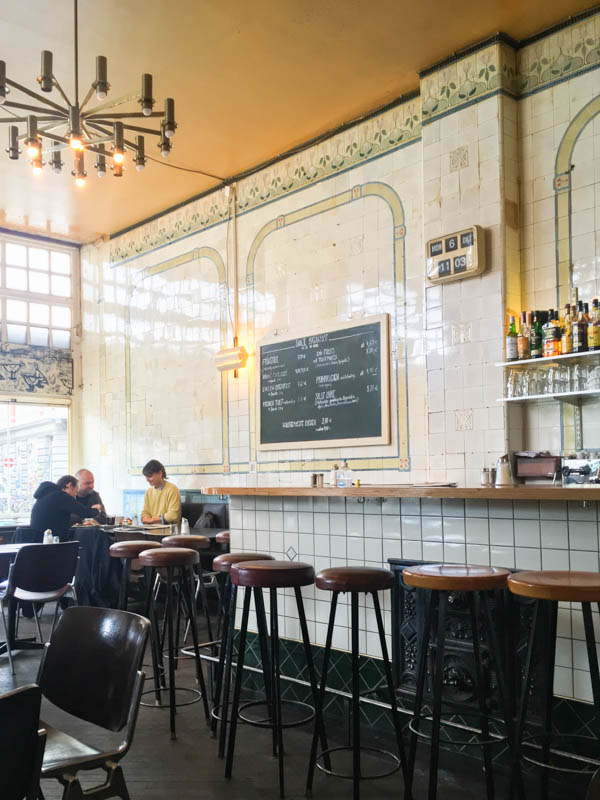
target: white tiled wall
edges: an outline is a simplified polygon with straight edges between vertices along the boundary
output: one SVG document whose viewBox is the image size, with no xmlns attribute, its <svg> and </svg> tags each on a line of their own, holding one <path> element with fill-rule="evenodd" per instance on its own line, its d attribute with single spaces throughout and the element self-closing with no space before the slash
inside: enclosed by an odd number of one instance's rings
<svg viewBox="0 0 600 800">
<path fill-rule="evenodd" d="M 578 502 L 496 501 L 374 498 L 246 497 L 231 497 L 231 551 L 266 552 L 277 558 L 311 563 L 317 571 L 328 567 L 350 565 L 389 568 L 387 558 L 397 558 L 504 566 L 508 568 L 599 571 L 599 504 Z M 565 604 L 559 610 L 555 694 L 582 700 L 592 700 L 580 604 Z M 324 645 L 331 593 L 307 586 L 303 591 L 311 642 Z M 363 602 L 360 620 L 360 647 L 362 653 L 380 658 L 375 619 L 369 603 Z M 285 590 L 280 609 L 282 636 L 300 639 L 292 590 Z M 340 595 L 342 607 L 337 619 L 334 647 L 348 650 L 349 634 L 346 597 Z M 391 642 L 390 592 L 385 592 L 382 599 L 388 646 Z M 593 613 L 598 643 L 600 639 L 600 618 L 594 606 Z M 256 622 L 253 614 L 250 623 L 255 631 Z"/>
</svg>

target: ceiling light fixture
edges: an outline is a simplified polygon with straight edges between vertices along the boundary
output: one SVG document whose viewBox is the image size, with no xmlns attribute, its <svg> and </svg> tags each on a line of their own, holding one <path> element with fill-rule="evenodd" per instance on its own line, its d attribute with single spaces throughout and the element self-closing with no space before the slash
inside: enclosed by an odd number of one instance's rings
<svg viewBox="0 0 600 800">
<path fill-rule="evenodd" d="M 19 143 L 21 139 L 35 174 L 39 174 L 43 165 L 42 143 L 47 141 L 49 160 L 53 172 L 60 173 L 62 164 L 60 150 L 72 150 L 74 161 L 73 175 L 78 186 L 85 185 L 84 150 L 98 154 L 95 166 L 97 175 L 102 178 L 106 173 L 106 160 L 111 158 L 114 177 L 122 177 L 126 150 L 132 150 L 137 171 L 143 170 L 146 160 L 144 135 L 157 136 L 160 154 L 167 158 L 172 148 L 172 138 L 177 127 L 173 98 L 166 98 L 163 111 L 154 111 L 155 101 L 152 95 L 152 74 L 143 73 L 141 92 L 129 94 L 106 103 L 109 90 L 107 60 L 105 56 L 96 56 L 96 78 L 81 101 L 79 97 L 79 63 L 78 0 L 74 0 L 74 102 L 70 100 L 53 72 L 53 53 L 47 50 L 41 52 L 41 70 L 37 80 L 41 94 L 31 90 L 7 77 L 5 62 L 0 60 L 0 106 L 7 110 L 9 117 L 0 117 L 0 124 L 8 125 L 9 142 L 6 150 L 11 160 L 17 160 L 20 154 Z M 134 121 L 143 117 L 161 120 L 159 129 L 137 126 Z M 140 104 L 141 111 L 113 111 L 117 107 L 135 101 Z M 12 89 L 26 96 L 30 102 L 17 102 L 9 98 Z M 43 96 L 56 89 L 63 101 L 59 104 Z M 101 105 L 85 110 L 94 95 Z M 38 105 L 31 104 L 32 97 Z M 129 138 L 129 132 L 137 136 Z M 105 143 L 112 149 L 106 150 Z"/>
</svg>

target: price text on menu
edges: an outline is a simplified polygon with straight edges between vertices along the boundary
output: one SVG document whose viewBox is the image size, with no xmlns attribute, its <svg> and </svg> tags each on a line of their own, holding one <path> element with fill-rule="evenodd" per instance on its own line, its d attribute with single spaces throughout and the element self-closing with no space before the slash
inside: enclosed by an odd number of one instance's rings
<svg viewBox="0 0 600 800">
<path fill-rule="evenodd" d="M 382 436 L 382 402 L 386 404 L 387 380 L 382 382 L 382 322 L 378 321 L 260 346 L 260 445 L 282 443 L 329 442 L 333 440 L 374 438 Z"/>
</svg>

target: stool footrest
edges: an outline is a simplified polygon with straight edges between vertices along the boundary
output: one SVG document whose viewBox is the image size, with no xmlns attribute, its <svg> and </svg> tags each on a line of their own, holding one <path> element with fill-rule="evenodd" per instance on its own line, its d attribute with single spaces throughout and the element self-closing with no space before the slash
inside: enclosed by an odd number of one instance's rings
<svg viewBox="0 0 600 800">
<path fill-rule="evenodd" d="M 202 698 L 202 694 L 199 690 L 183 687 L 177 687 L 175 691 L 177 696 L 178 693 L 190 693 L 194 696 L 188 700 L 175 701 L 175 707 L 179 707 L 191 705 L 199 702 Z M 140 701 L 141 706 L 153 708 L 168 708 L 170 704 L 169 701 L 169 687 L 160 687 L 160 695 L 165 694 L 165 701 L 157 702 L 155 698 L 155 702 Z M 156 689 L 149 689 L 142 692 L 142 698 L 146 695 L 156 695 Z"/>
<path fill-rule="evenodd" d="M 249 708 L 263 705 L 269 707 L 271 706 L 271 702 L 267 700 L 258 700 L 242 703 L 239 708 L 238 718 L 247 724 L 257 727 L 266 728 L 273 728 L 272 717 L 266 717 L 265 719 L 257 720 L 251 718 L 243 714 L 244 710 Z M 315 709 L 311 705 L 299 701 L 282 699 L 281 702 L 282 707 L 289 706 L 309 709 L 309 714 L 299 720 L 292 722 L 281 722 L 282 729 L 293 728 L 306 724 L 315 718 Z"/>
<path fill-rule="evenodd" d="M 595 758 L 577 753 L 570 752 L 551 747 L 549 755 L 574 762 L 579 766 L 570 768 L 557 765 L 541 760 L 541 754 L 539 759 L 521 752 L 521 758 L 526 762 L 542 768 L 561 773 L 585 774 L 592 775 L 600 766 L 600 745 L 597 738 L 578 734 L 559 734 L 554 732 L 548 735 L 541 733 L 522 737 L 522 744 L 529 745 L 528 749 L 542 750 L 542 745 L 534 743 L 550 740 L 575 741 L 588 742 L 596 747 Z"/>
<path fill-rule="evenodd" d="M 479 746 L 500 744 L 508 740 L 508 735 L 504 734 L 489 737 L 487 740 L 480 737 L 481 731 L 469 726 L 460 726 L 466 733 L 477 738 L 470 741 L 458 741 L 453 739 L 448 736 L 444 737 L 443 742 L 450 744 L 464 746 Z M 417 736 L 428 741 L 432 738 L 430 734 L 420 730 L 419 723 L 424 720 L 433 724 L 433 719 L 431 715 L 424 715 L 420 717 L 413 717 L 406 726 L 409 730 Z M 456 712 L 447 712 L 441 714 L 440 727 L 440 734 L 445 726 L 457 727 L 458 726 L 442 718 Z M 477 712 L 461 713 L 462 717 L 474 717 L 481 718 Z"/>
<path fill-rule="evenodd" d="M 393 766 L 385 771 L 372 774 L 362 774 L 362 764 L 360 779 L 365 780 L 379 779 L 387 777 L 393 774 L 399 770 L 401 766 L 401 762 L 399 757 L 389 751 L 383 749 L 371 747 L 361 746 L 359 752 L 375 754 L 391 760 Z M 332 769 L 328 769 L 320 763 L 320 759 L 327 755 L 337 752 L 353 752 L 352 746 L 339 746 L 326 749 L 317 754 L 316 759 L 316 764 L 317 768 L 326 774 L 345 779 L 353 780 L 354 776 L 352 772 L 346 773 L 339 772 Z"/>
</svg>

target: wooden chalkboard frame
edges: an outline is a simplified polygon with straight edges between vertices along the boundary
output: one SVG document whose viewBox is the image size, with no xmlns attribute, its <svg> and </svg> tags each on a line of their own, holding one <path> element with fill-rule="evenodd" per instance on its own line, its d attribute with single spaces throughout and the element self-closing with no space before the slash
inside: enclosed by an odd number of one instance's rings
<svg viewBox="0 0 600 800">
<path fill-rule="evenodd" d="M 285 338 L 269 334 L 257 343 L 256 352 L 256 368 L 257 372 L 256 389 L 257 450 L 264 451 L 345 447 L 384 445 L 390 444 L 390 373 L 389 314 L 384 314 L 339 323 L 332 327 L 331 325 L 295 331 L 285 334 Z M 261 443 L 261 429 L 262 365 L 261 348 L 267 345 L 328 333 L 333 333 L 362 325 L 375 324 L 380 322 L 381 430 L 381 435 L 372 437 L 361 437 L 338 439 L 294 441 L 271 443 Z"/>
</svg>

